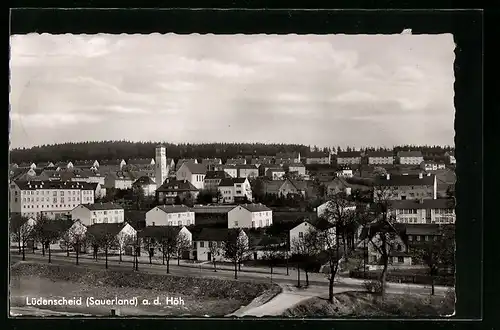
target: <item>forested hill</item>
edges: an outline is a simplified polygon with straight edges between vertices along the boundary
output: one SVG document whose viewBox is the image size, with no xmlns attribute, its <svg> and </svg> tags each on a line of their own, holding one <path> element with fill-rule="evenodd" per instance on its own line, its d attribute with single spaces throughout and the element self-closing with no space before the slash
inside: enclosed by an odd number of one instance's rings
<svg viewBox="0 0 500 330">
<path fill-rule="evenodd" d="M 239 155 L 268 155 L 273 156 L 277 153 L 282 152 L 300 152 L 302 155 L 309 151 L 309 147 L 302 145 L 280 144 L 221 143 L 201 144 L 179 144 L 179 145 L 155 142 L 103 141 L 98 142 L 66 143 L 62 144 L 38 146 L 30 148 L 15 149 L 11 150 L 10 156 L 13 163 L 29 162 L 35 162 L 87 160 L 131 159 L 138 158 L 155 158 L 155 146 L 162 144 L 167 148 L 167 157 L 176 159 L 181 158 L 212 158 L 216 157 L 224 159 L 236 157 Z"/>
</svg>

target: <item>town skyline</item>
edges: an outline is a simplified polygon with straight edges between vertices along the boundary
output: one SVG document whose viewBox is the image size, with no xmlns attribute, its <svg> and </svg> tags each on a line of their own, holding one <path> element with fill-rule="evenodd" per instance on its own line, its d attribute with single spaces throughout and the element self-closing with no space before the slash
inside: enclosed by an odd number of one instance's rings
<svg viewBox="0 0 500 330">
<path fill-rule="evenodd" d="M 453 76 L 454 45 L 452 35 L 280 35 L 105 35 L 68 35 L 29 34 L 11 36 L 11 135 L 11 148 L 68 142 L 100 140 L 165 141 L 172 143 L 250 143 L 254 142 L 314 145 L 321 147 L 342 146 L 361 147 L 368 140 L 372 145 L 389 147 L 402 144 L 453 145 L 454 133 Z"/>
</svg>

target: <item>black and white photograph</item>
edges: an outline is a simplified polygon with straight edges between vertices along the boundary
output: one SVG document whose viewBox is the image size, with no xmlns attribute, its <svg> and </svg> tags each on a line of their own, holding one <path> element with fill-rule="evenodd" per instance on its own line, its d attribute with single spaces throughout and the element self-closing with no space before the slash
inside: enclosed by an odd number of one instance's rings
<svg viewBox="0 0 500 330">
<path fill-rule="evenodd" d="M 447 318 L 455 314 L 455 186 L 456 180 L 454 82 L 455 43 L 452 34 L 413 34 L 410 28 L 398 34 L 105 34 L 11 34 L 10 39 L 9 225 L 10 253 L 10 316 L 123 317 L 156 317 L 409 318 Z"/>
</svg>

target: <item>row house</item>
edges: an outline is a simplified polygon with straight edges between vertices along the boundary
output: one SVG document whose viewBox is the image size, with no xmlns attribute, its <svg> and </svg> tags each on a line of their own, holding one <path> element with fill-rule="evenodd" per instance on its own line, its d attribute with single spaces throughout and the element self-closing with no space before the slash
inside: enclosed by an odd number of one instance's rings
<svg viewBox="0 0 500 330">
<path fill-rule="evenodd" d="M 246 165 L 247 163 L 245 158 L 230 158 L 232 159 L 227 159 L 225 164 L 228 165 Z"/>
<path fill-rule="evenodd" d="M 357 151 L 352 151 L 354 152 L 339 152 L 337 155 L 337 164 L 340 165 L 352 165 L 361 164 L 361 160 L 362 156 L 361 152 Z"/>
<path fill-rule="evenodd" d="M 388 264 L 392 266 L 399 267 L 412 265 L 412 258 L 409 249 L 408 238 L 406 234 L 406 227 L 402 224 L 395 224 L 396 236 L 389 242 L 387 242 L 385 248 L 389 256 Z M 380 265 L 382 256 L 379 251 L 383 244 L 374 226 L 368 226 L 361 229 L 359 236 L 358 248 L 366 250 L 367 266 L 373 266 Z"/>
<path fill-rule="evenodd" d="M 311 152 L 307 155 L 306 160 L 306 164 L 330 164 L 331 162 L 331 154 L 328 152 Z"/>
<path fill-rule="evenodd" d="M 140 158 L 136 159 L 129 159 L 127 162 L 126 168 L 130 170 L 139 170 L 150 169 L 148 170 L 154 169 L 156 163 L 154 159 L 152 158 Z"/>
<path fill-rule="evenodd" d="M 99 163 L 99 168 L 104 167 L 104 168 L 108 167 L 111 169 L 123 170 L 123 169 L 127 164 L 124 159 L 114 159 L 112 160 L 103 160 L 100 162 Z"/>
<path fill-rule="evenodd" d="M 146 226 L 190 226 L 195 224 L 195 214 L 193 210 L 188 207 L 184 205 L 161 205 L 155 207 L 147 212 L 146 213 Z"/>
<path fill-rule="evenodd" d="M 227 179 L 222 179 L 218 187 L 218 190 L 222 199 L 221 202 L 229 204 L 241 202 L 245 201 L 250 203 L 252 200 L 252 192 L 250 184 L 247 178 L 225 178 Z"/>
<path fill-rule="evenodd" d="M 208 172 L 209 171 L 214 171 L 216 167 L 222 165 L 222 160 L 219 158 L 204 158 L 206 159 L 202 159 L 202 163 L 201 164 L 205 166 Z"/>
<path fill-rule="evenodd" d="M 279 152 L 281 153 L 277 153 L 275 157 L 275 160 L 287 160 L 291 162 L 289 163 L 297 163 L 301 162 L 301 156 L 300 152 L 295 152 L 287 153 Z"/>
<path fill-rule="evenodd" d="M 275 165 L 278 165 L 283 167 L 290 164 L 295 163 L 295 159 L 293 158 L 284 158 L 286 159 L 281 158 L 280 159 L 276 159 L 274 162 Z"/>
<path fill-rule="evenodd" d="M 454 224 L 456 219 L 455 210 L 455 199 L 423 199 L 421 200 L 400 200 L 392 201 L 390 205 L 391 211 L 397 222 L 413 224 Z"/>
<path fill-rule="evenodd" d="M 71 210 L 71 216 L 73 221 L 79 220 L 82 225 L 88 226 L 93 225 L 99 223 L 124 223 L 124 211 L 123 207 L 117 204 L 111 203 L 103 203 L 83 204 L 78 206 Z"/>
<path fill-rule="evenodd" d="M 36 167 L 44 169 L 47 168 L 51 168 L 55 167 L 55 164 L 53 162 L 49 161 L 48 162 L 40 163 L 36 166 Z M 75 160 L 74 165 L 76 162 Z"/>
<path fill-rule="evenodd" d="M 195 158 L 191 159 L 183 158 L 181 159 L 179 159 L 176 164 L 175 171 L 178 171 L 184 163 L 194 164 L 198 164 L 198 160 Z"/>
<path fill-rule="evenodd" d="M 306 168 L 304 164 L 300 163 L 290 163 L 292 164 L 288 164 L 284 167 L 287 172 L 287 173 L 298 176 L 299 177 L 305 177 L 306 175 Z"/>
<path fill-rule="evenodd" d="M 16 167 L 18 168 L 27 169 L 31 168 L 32 169 L 36 169 L 37 167 L 38 166 L 34 163 L 28 163 L 24 162 L 20 164 Z"/>
<path fill-rule="evenodd" d="M 192 184 L 195 187 L 200 190 L 204 189 L 204 181 L 207 171 L 205 166 L 201 164 L 197 164 L 189 162 L 185 162 L 187 163 L 183 163 L 176 173 L 176 180 L 186 180 Z"/>
<path fill-rule="evenodd" d="M 436 176 L 429 173 L 425 175 L 421 173 L 417 175 L 395 175 L 387 174 L 387 175 L 376 179 L 374 190 L 374 200 L 379 200 L 383 199 L 388 200 L 408 200 L 431 199 L 437 199 L 437 183 Z"/>
<path fill-rule="evenodd" d="M 19 213 L 23 216 L 36 217 L 42 214 L 50 218 L 54 218 L 64 215 L 69 215 L 72 209 L 81 204 L 90 204 L 94 203 L 94 198 L 95 186 L 84 182 L 36 181 L 15 181 L 10 184 L 10 211 Z"/>
<path fill-rule="evenodd" d="M 190 182 L 186 180 L 175 180 L 167 179 L 156 191 L 156 199 L 158 204 L 174 204 L 178 198 L 182 202 L 187 199 L 196 200 L 199 193 L 199 190 Z"/>
<path fill-rule="evenodd" d="M 91 161 L 93 160 L 75 160 L 73 163 L 73 167 L 85 170 L 96 170 L 98 169 L 100 164 L 99 163 L 97 160 Z"/>
<path fill-rule="evenodd" d="M 240 178 L 251 178 L 249 179 L 255 178 L 259 176 L 259 172 L 257 167 L 254 165 L 236 165 L 237 171 L 237 177 Z"/>
<path fill-rule="evenodd" d="M 258 169 L 261 165 L 269 165 L 273 163 L 273 157 L 267 156 L 259 156 L 261 157 L 253 158 L 251 159 L 250 163 L 251 165 L 255 165 Z"/>
<path fill-rule="evenodd" d="M 387 151 L 370 151 L 369 153 L 368 151 L 366 156 L 368 160 L 368 164 L 373 165 L 390 165 L 394 164 L 394 157 L 393 152 Z"/>
<path fill-rule="evenodd" d="M 284 228 L 290 228 L 288 231 L 288 244 L 289 250 L 292 254 L 296 254 L 300 252 L 302 244 L 304 237 L 315 232 L 321 232 L 326 233 L 330 236 L 329 241 L 334 241 L 335 237 L 335 226 L 331 223 L 323 219 L 319 218 L 315 220 L 307 219 L 300 220 L 298 223 L 294 222 Z M 325 245 L 325 250 L 327 247 Z"/>
<path fill-rule="evenodd" d="M 70 170 L 75 167 L 71 161 L 69 162 L 59 162 L 54 166 L 56 170 L 57 171 L 61 171 Z"/>
<path fill-rule="evenodd" d="M 272 225 L 273 221 L 272 210 L 266 206 L 260 203 L 258 204 L 243 204 L 236 206 L 228 212 L 228 228 L 257 228 L 268 227 Z"/>
<path fill-rule="evenodd" d="M 398 157 L 399 164 L 406 165 L 420 165 L 424 160 L 423 156 L 421 151 L 399 151 L 397 154 L 397 159 Z"/>
<path fill-rule="evenodd" d="M 139 177 L 132 185 L 132 189 L 136 188 L 142 191 L 144 196 L 155 196 L 156 188 L 157 187 L 155 181 L 150 177 L 146 175 Z"/>
<path fill-rule="evenodd" d="M 274 195 L 285 198 L 298 197 L 302 197 L 302 198 L 307 196 L 307 182 L 303 181 L 294 180 L 287 178 L 283 180 L 263 181 L 263 190 L 264 194 Z"/>
</svg>

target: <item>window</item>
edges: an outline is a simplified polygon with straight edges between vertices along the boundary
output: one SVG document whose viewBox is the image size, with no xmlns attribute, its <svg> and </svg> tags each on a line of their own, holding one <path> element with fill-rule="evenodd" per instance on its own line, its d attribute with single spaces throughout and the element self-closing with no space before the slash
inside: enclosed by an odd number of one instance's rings
<svg viewBox="0 0 500 330">
<path fill-rule="evenodd" d="M 188 218 L 187 222 L 187 226 L 190 226 L 191 224 L 191 222 Z"/>
<path fill-rule="evenodd" d="M 108 219 L 106 216 L 103 221 L 104 223 L 108 223 Z"/>
<path fill-rule="evenodd" d="M 252 228 L 255 228 L 255 221 L 252 220 Z"/>
<path fill-rule="evenodd" d="M 234 221 L 234 227 L 238 227 L 238 221 Z"/>
<path fill-rule="evenodd" d="M 420 236 L 416 236 L 416 240 L 419 241 L 421 240 L 421 237 Z"/>
<path fill-rule="evenodd" d="M 18 202 L 18 198 L 16 196 L 14 200 L 16 202 Z"/>
<path fill-rule="evenodd" d="M 64 196 L 64 191 L 61 191 L 60 194 L 60 196 Z"/>
<path fill-rule="evenodd" d="M 178 218 L 182 217 L 181 216 L 180 212 L 178 215 Z"/>
<path fill-rule="evenodd" d="M 23 202 L 26 202 L 26 198 L 23 198 Z"/>
<path fill-rule="evenodd" d="M 53 198 L 53 202 L 54 204 L 57 203 L 57 198 Z"/>
<path fill-rule="evenodd" d="M 211 241 L 209 241 L 208 244 L 209 248 L 213 246 L 213 242 Z"/>
<path fill-rule="evenodd" d="M 398 257 L 398 263 L 404 263 L 404 257 Z"/>
<path fill-rule="evenodd" d="M 182 225 L 182 221 L 180 219 L 178 222 L 178 226 L 181 226 Z"/>
<path fill-rule="evenodd" d="M 299 232 L 299 238 L 303 238 L 303 232 Z"/>
<path fill-rule="evenodd" d="M 61 197 L 61 203 L 64 203 L 64 197 Z"/>
<path fill-rule="evenodd" d="M 197 242 L 193 241 L 193 248 L 197 249 L 196 248 L 196 243 Z"/>
<path fill-rule="evenodd" d="M 202 240 L 200 243 L 200 248 L 203 248 L 204 247 L 204 243 Z"/>
<path fill-rule="evenodd" d="M 409 235 L 408 238 L 409 241 L 413 241 L 413 236 Z"/>
<path fill-rule="evenodd" d="M 171 226 L 172 225 L 172 221 L 168 221 L 168 225 Z"/>
<path fill-rule="evenodd" d="M 396 245 L 396 250 L 399 251 L 403 250 L 402 249 L 401 245 L 399 244 Z"/>
<path fill-rule="evenodd" d="M 262 220 L 259 220 L 259 227 L 263 227 L 263 223 Z"/>
<path fill-rule="evenodd" d="M 270 219 L 267 219 L 266 222 L 266 226 L 270 226 Z"/>
<path fill-rule="evenodd" d="M 105 214 L 103 215 L 107 215 L 107 211 L 102 212 Z"/>
<path fill-rule="evenodd" d="M 424 236 L 425 241 L 429 241 L 429 236 L 425 235 L 427 236 Z"/>
</svg>

